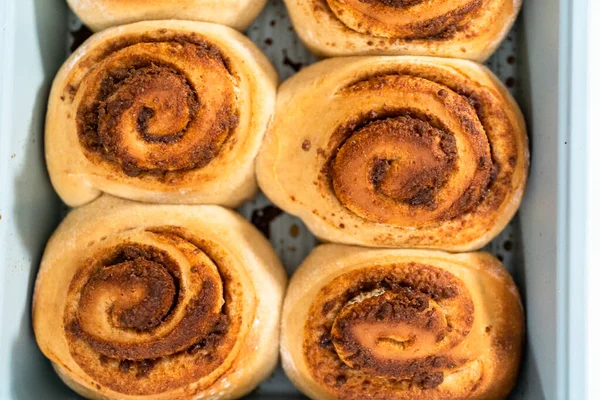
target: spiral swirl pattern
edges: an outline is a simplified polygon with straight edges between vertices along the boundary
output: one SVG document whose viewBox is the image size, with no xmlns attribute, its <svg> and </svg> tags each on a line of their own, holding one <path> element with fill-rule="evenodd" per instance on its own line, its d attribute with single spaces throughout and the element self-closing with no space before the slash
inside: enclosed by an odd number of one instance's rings
<svg viewBox="0 0 600 400">
<path fill-rule="evenodd" d="M 322 56 L 374 55 L 422 55 L 461 58 L 483 61 L 493 53 L 513 24 L 521 6 L 522 0 L 285 0 L 292 21 L 303 42 L 314 52 Z"/>
<path fill-rule="evenodd" d="M 473 249 L 479 247 L 474 242 L 488 242 L 501 229 L 520 201 L 525 182 L 527 162 L 527 143 L 520 113 L 504 89 L 480 66 L 466 62 L 402 58 L 391 59 L 374 58 L 365 60 L 329 61 L 316 66 L 313 71 L 293 79 L 282 90 L 284 100 L 278 104 L 278 117 L 260 156 L 258 175 L 262 190 L 282 208 L 301 217 L 317 235 L 331 241 L 384 246 Z M 311 165 L 300 172 L 292 170 L 297 165 Z M 312 109 L 308 118 L 305 107 Z M 306 121 L 298 127 L 297 120 Z"/>
<path fill-rule="evenodd" d="M 518 295 L 512 281 L 492 255 L 480 253 L 452 256 L 444 253 L 394 250 L 371 250 L 335 245 L 326 245 L 315 250 L 293 278 L 284 304 L 282 351 L 286 371 L 297 385 L 312 398 L 412 400 L 427 399 L 503 398 L 510 390 L 516 376 L 520 352 L 523 318 Z M 490 293 L 482 293 L 479 285 L 484 285 Z"/>
<path fill-rule="evenodd" d="M 252 390 L 276 365 L 279 312 L 286 276 L 269 244 L 239 216 L 220 207 L 146 205 L 104 196 L 96 202 L 78 209 L 63 222 L 50 242 L 43 259 L 34 297 L 34 327 L 39 345 L 66 383 L 86 397 L 168 399 L 190 399 L 205 395 L 236 398 Z"/>
<path fill-rule="evenodd" d="M 493 167 L 488 139 L 476 112 L 464 98 L 446 86 L 419 76 L 401 75 L 376 76 L 344 88 L 349 102 L 360 96 L 376 93 L 383 98 L 415 96 L 425 98 L 446 112 L 442 114 L 427 115 L 428 110 L 420 109 L 411 110 L 412 104 L 408 103 L 405 109 L 376 109 L 344 126 L 340 126 L 334 134 L 334 140 L 341 138 L 342 143 L 331 143 L 332 155 L 330 174 L 336 196 L 346 207 L 367 220 L 384 223 L 408 226 L 423 226 L 442 219 L 451 219 L 468 211 L 482 198 L 490 182 Z"/>
<path fill-rule="evenodd" d="M 52 180 L 59 194 L 69 204 L 75 206 L 88 202 L 103 192 L 140 201 L 178 203 L 236 205 L 256 192 L 253 163 L 274 105 L 276 75 L 260 51 L 238 32 L 222 26 L 186 21 L 158 21 L 138 23 L 110 29 L 94 35 L 66 62 L 54 82 L 50 100 L 46 133 L 48 165 Z"/>
<path fill-rule="evenodd" d="M 426 1 L 422 0 L 352 0 L 348 1 L 332 0 L 327 0 L 327 3 L 337 18 L 350 28 L 358 32 L 379 37 L 390 37 L 414 39 L 438 36 L 442 37 L 450 35 L 464 26 L 469 17 L 473 18 L 481 8 L 485 0 L 457 0 L 453 1 L 443 0 Z"/>
<path fill-rule="evenodd" d="M 215 46 L 201 40 L 186 37 L 158 43 L 136 43 L 107 55 L 85 80 L 85 89 L 77 114 L 79 138 L 83 146 L 92 153 L 118 164 L 127 175 L 137 176 L 143 173 L 163 174 L 170 171 L 183 171 L 203 167 L 216 157 L 221 148 L 238 124 L 238 113 L 235 95 L 235 79 L 228 70 L 224 57 Z"/>
<path fill-rule="evenodd" d="M 168 387 L 179 387 L 189 383 L 201 381 L 203 386 L 209 386 L 223 373 L 227 358 L 235 356 L 234 346 L 241 331 L 240 306 L 234 281 L 224 282 L 216 262 L 211 257 L 210 247 L 180 229 L 169 227 L 160 227 L 118 235 L 122 244 L 106 249 L 88 259 L 84 268 L 80 269 L 70 285 L 64 319 L 70 350 L 78 364 L 92 377 L 103 385 L 121 393 L 148 395 Z"/>
<path fill-rule="evenodd" d="M 473 324 L 474 306 L 469 294 L 463 283 L 447 272 L 427 265 L 409 263 L 360 270 L 337 278 L 320 290 L 321 295 L 312 302 L 310 314 L 316 316 L 307 322 L 305 333 L 305 356 L 314 376 L 324 384 L 336 391 L 339 398 L 359 398 L 358 393 L 365 389 L 377 394 L 376 398 L 392 398 L 395 391 L 408 388 L 431 389 L 444 383 L 444 376 L 456 371 L 460 374 L 468 373 L 472 381 L 466 391 L 475 387 L 482 374 L 480 362 L 453 356 L 452 352 L 469 334 Z"/>
</svg>

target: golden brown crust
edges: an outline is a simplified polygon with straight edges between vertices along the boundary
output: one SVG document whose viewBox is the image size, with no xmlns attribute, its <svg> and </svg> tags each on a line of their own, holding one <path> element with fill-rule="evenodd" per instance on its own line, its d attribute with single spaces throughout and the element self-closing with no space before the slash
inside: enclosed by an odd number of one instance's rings
<svg viewBox="0 0 600 400">
<path fill-rule="evenodd" d="M 251 390 L 270 373 L 277 360 L 279 314 L 285 285 L 285 273 L 267 241 L 240 216 L 216 206 L 175 206 L 147 205 L 103 196 L 93 203 L 73 211 L 59 227 L 49 242 L 42 261 L 34 295 L 33 318 L 36 338 L 41 349 L 67 384 L 86 397 L 113 399 L 177 399 L 216 396 L 220 398 L 236 398 Z"/>
<path fill-rule="evenodd" d="M 418 57 L 367 57 L 327 60 L 305 69 L 281 86 L 274 118 L 257 160 L 257 174 L 260 186 L 267 196 L 281 208 L 300 217 L 316 235 L 327 241 L 383 247 L 432 248 L 456 251 L 474 250 L 483 246 L 505 227 L 519 206 L 525 186 L 528 163 L 527 139 L 522 115 L 513 99 L 499 81 L 482 65 L 467 61 Z"/>
<path fill-rule="evenodd" d="M 519 295 L 513 281 L 496 258 L 487 253 L 448 254 L 440 252 L 413 250 L 371 250 L 339 245 L 326 245 L 316 248 L 291 279 L 284 303 L 281 352 L 285 371 L 295 384 L 308 396 L 315 399 L 441 399 L 493 399 L 505 397 L 513 387 L 517 375 L 524 333 L 524 317 Z"/>
<path fill-rule="evenodd" d="M 275 73 L 259 50 L 240 34 L 226 27 L 196 22 L 172 21 L 156 21 L 139 23 L 111 29 L 95 35 L 74 53 L 62 68 L 54 82 L 49 103 L 46 132 L 47 160 L 52 181 L 59 194 L 69 205 L 76 206 L 91 201 L 102 192 L 142 201 L 197 204 L 212 203 L 234 206 L 252 196 L 256 189 L 253 160 L 257 152 L 273 108 L 276 82 Z"/>
<path fill-rule="evenodd" d="M 209 22 L 223 24 L 239 30 L 245 30 L 258 15 L 266 3 L 266 0 L 68 0 L 69 6 L 85 24 L 95 31 L 118 25 L 122 25 L 140 21 L 173 19 Z"/>
<path fill-rule="evenodd" d="M 322 56 L 367 55 L 426 55 L 465 58 L 480 61 L 485 60 L 498 46 L 514 22 L 522 4 L 521 0 L 320 0 L 285 0 L 292 21 L 303 42 L 315 53 Z"/>
</svg>

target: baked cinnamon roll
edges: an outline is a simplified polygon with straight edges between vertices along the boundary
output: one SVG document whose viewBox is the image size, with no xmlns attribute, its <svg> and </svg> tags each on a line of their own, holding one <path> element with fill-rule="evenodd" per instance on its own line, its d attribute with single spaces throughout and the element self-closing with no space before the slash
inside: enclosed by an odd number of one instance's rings
<svg viewBox="0 0 600 400">
<path fill-rule="evenodd" d="M 286 280 L 285 273 L 269 243 L 247 222 L 231 211 L 215 206 L 149 205 L 103 196 L 94 202 L 71 212 L 50 239 L 43 257 L 36 284 L 33 302 L 33 325 L 38 345 L 66 384 L 86 398 L 99 399 L 160 399 L 237 398 L 252 390 L 270 373 L 277 363 L 280 312 Z"/>
<path fill-rule="evenodd" d="M 325 241 L 380 247 L 430 248 L 456 251 L 466 251 L 481 248 L 500 232 L 516 212 L 524 192 L 528 166 L 528 143 L 523 118 L 515 102 L 503 85 L 484 66 L 469 61 L 412 57 L 365 57 L 326 60 L 305 69 L 282 85 L 278 97 L 275 115 L 257 161 L 258 181 L 264 193 L 281 208 L 302 218 L 312 232 Z"/>
<path fill-rule="evenodd" d="M 118 25 L 122 25 L 140 21 L 173 19 L 209 22 L 226 25 L 239 30 L 245 30 L 258 15 L 266 4 L 266 0 L 67 0 L 68 4 L 76 15 L 88 26 L 95 31 Z"/>
<path fill-rule="evenodd" d="M 414 250 L 379 250 L 337 245 L 325 245 L 315 249 L 292 278 L 284 301 L 281 352 L 284 369 L 295 385 L 312 399 L 437 400 L 468 399 L 500 399 L 506 397 L 514 385 L 517 376 L 524 334 L 524 316 L 517 288 L 499 261 L 489 253 L 450 254 L 441 252 Z"/>
<path fill-rule="evenodd" d="M 323 56 L 366 55 L 422 55 L 466 58 L 482 62 L 495 51 L 513 24 L 521 7 L 522 0 L 285 0 L 293 24 L 300 37 L 307 47 L 317 54 Z"/>
<path fill-rule="evenodd" d="M 93 36 L 68 59 L 54 81 L 49 102 L 46 129 L 46 159 L 52 183 L 63 200 L 71 206 L 78 206 L 93 200 L 103 192 L 125 198 L 148 202 L 169 203 L 238 205 L 254 195 L 257 189 L 254 173 L 254 160 L 273 110 L 277 80 L 275 72 L 264 56 L 246 37 L 227 27 L 197 22 L 175 21 L 157 21 L 132 24 L 107 30 Z"/>
</svg>

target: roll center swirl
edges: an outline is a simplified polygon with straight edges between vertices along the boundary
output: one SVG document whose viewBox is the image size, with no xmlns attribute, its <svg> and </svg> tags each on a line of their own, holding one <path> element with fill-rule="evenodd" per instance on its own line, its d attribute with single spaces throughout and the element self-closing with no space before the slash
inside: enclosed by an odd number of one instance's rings
<svg viewBox="0 0 600 400">
<path fill-rule="evenodd" d="M 396 265 L 378 266 L 352 271 L 336 278 L 322 288 L 312 305 L 305 329 L 305 356 L 315 378 L 321 381 L 341 398 L 355 398 L 348 393 L 362 393 L 360 389 L 380 394 L 375 398 L 393 398 L 383 396 L 386 391 L 407 390 L 414 386 L 423 389 L 433 388 L 442 384 L 446 376 L 456 373 L 464 365 L 471 361 L 459 355 L 457 350 L 466 339 L 473 325 L 474 304 L 464 284 L 448 272 L 428 265 L 409 263 Z"/>
<path fill-rule="evenodd" d="M 385 196 L 391 200 L 413 206 L 423 206 L 429 209 L 436 209 L 435 195 L 447 181 L 457 159 L 456 143 L 453 136 L 420 120 L 404 116 L 371 123 L 354 134 L 340 148 L 333 162 L 333 185 L 337 196 L 343 204 L 357 214 L 368 219 L 387 220 L 388 211 L 372 207 L 373 199 L 377 194 Z M 355 184 L 362 181 L 362 185 Z"/>
<path fill-rule="evenodd" d="M 198 256 L 191 259 L 193 268 L 201 274 L 196 281 L 186 289 L 181 288 L 181 273 L 175 261 L 164 251 L 142 244 L 132 244 L 117 250 L 114 256 L 97 267 L 90 278 L 82 287 L 77 314 L 70 323 L 72 332 L 85 340 L 98 352 L 109 357 L 131 359 L 151 359 L 176 353 L 198 342 L 216 323 L 220 315 L 223 302 L 222 281 L 215 267 L 207 257 Z M 185 251 L 189 244 L 176 238 L 168 238 L 175 241 L 176 246 Z M 190 299 L 185 304 L 177 304 L 177 298 L 190 295 Z M 178 325 L 170 327 L 172 318 L 178 319 Z"/>
<path fill-rule="evenodd" d="M 161 227 L 120 232 L 109 239 L 115 245 L 105 247 L 91 256 L 74 277 L 69 287 L 69 306 L 65 309 L 64 323 L 72 355 L 87 373 L 105 385 L 125 393 L 152 394 L 162 385 L 179 386 L 190 380 L 201 380 L 208 385 L 218 378 L 222 364 L 232 354 L 240 328 L 240 320 L 235 318 L 239 305 L 232 295 L 231 278 L 223 278 L 217 262 L 221 256 L 211 250 L 209 245 L 198 240 L 183 230 L 169 227 Z"/>
<path fill-rule="evenodd" d="M 437 304 L 425 295 L 408 288 L 402 288 L 396 292 L 377 290 L 366 294 L 362 294 L 345 305 L 336 316 L 331 333 L 332 341 L 339 357 L 349 367 L 372 375 L 393 377 L 417 356 L 427 356 L 426 349 L 434 347 L 440 340 L 446 328 L 446 320 L 443 312 Z"/>
<path fill-rule="evenodd" d="M 226 62 L 217 49 L 200 42 L 167 41 L 155 43 L 137 43 L 114 52 L 109 55 L 91 71 L 84 81 L 85 88 L 81 103 L 78 108 L 79 139 L 88 151 L 88 157 L 99 157 L 116 163 L 126 175 L 133 176 L 190 170 L 203 167 L 218 155 L 221 148 L 238 124 L 238 112 L 236 106 L 235 79 L 227 68 Z"/>
<path fill-rule="evenodd" d="M 368 221 L 384 224 L 411 227 L 430 226 L 464 214 L 482 201 L 492 177 L 492 156 L 486 134 L 478 118 L 477 111 L 467 98 L 436 82 L 409 75 L 393 75 L 389 74 L 359 81 L 344 88 L 342 93 L 349 103 L 357 103 L 357 109 L 365 102 L 374 109 L 368 112 L 356 113 L 335 129 L 328 145 L 329 157 L 323 171 L 324 182 L 343 206 L 354 214 Z M 391 99 L 380 105 L 375 105 L 382 96 L 376 93 L 388 93 Z"/>
<path fill-rule="evenodd" d="M 118 74 L 107 79 L 102 85 L 115 87 L 99 109 L 99 134 L 102 142 L 109 146 L 112 144 L 112 132 L 121 123 L 137 122 L 137 131 L 145 141 L 171 143 L 182 138 L 190 122 L 194 119 L 199 108 L 199 103 L 187 79 L 171 69 L 152 66 L 147 68 L 142 68 L 133 72 L 125 71 L 119 72 L 127 78 L 117 80 Z M 125 112 L 131 114 L 117 119 L 110 116 L 119 115 Z"/>
<path fill-rule="evenodd" d="M 168 314 L 176 299 L 177 289 L 173 278 L 163 266 L 155 262 L 144 259 L 137 259 L 130 261 L 126 261 L 113 266 L 103 268 L 91 278 L 84 288 L 80 301 L 81 329 L 92 331 L 93 325 L 94 309 L 101 302 L 105 299 L 111 304 L 108 311 L 111 324 L 117 328 L 144 331 L 158 326 Z"/>
</svg>

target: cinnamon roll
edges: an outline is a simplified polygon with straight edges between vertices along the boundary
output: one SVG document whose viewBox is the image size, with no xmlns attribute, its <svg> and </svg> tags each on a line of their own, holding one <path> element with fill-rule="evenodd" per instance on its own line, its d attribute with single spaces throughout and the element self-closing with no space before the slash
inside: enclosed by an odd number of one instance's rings
<svg viewBox="0 0 600 400">
<path fill-rule="evenodd" d="M 77 16 L 88 26 L 95 31 L 101 30 L 109 27 L 141 21 L 171 19 L 210 22 L 226 25 L 239 30 L 245 30 L 258 15 L 266 4 L 266 0 L 66 0 L 70 7 Z"/>
<path fill-rule="evenodd" d="M 495 51 L 513 24 L 521 7 L 522 0 L 285 0 L 293 24 L 301 39 L 310 50 L 321 56 L 367 55 L 424 55 L 465 58 L 483 62 Z"/>
<path fill-rule="evenodd" d="M 51 180 L 58 193 L 68 205 L 77 206 L 93 200 L 103 192 L 138 201 L 169 203 L 238 205 L 255 194 L 254 161 L 274 107 L 277 78 L 273 68 L 259 50 L 246 37 L 227 27 L 198 22 L 176 21 L 155 21 L 138 23 L 110 29 L 95 35 L 82 45 L 66 62 L 55 79 L 50 96 L 46 128 L 46 157 Z"/>
<path fill-rule="evenodd" d="M 510 276 L 495 257 L 487 253 L 450 254 L 441 252 L 417 250 L 379 250 L 337 245 L 324 245 L 315 249 L 291 279 L 284 303 L 282 319 L 281 355 L 284 369 L 295 385 L 312 399 L 437 400 L 468 399 L 500 399 L 508 395 L 516 380 L 524 334 L 524 315 L 518 291 Z"/>
<path fill-rule="evenodd" d="M 271 372 L 277 362 L 280 311 L 286 279 L 285 273 L 269 243 L 248 223 L 233 212 L 217 206 L 152 205 L 126 201 L 105 195 L 94 202 L 71 212 L 50 239 L 44 254 L 36 283 L 33 301 L 33 325 L 38 345 L 65 383 L 87 399 L 160 399 L 237 398 L 252 390 Z"/>
<path fill-rule="evenodd" d="M 433 248 L 456 251 L 465 251 L 481 248 L 500 232 L 516 212 L 524 192 L 528 162 L 527 138 L 523 118 L 515 102 L 500 82 L 484 66 L 469 61 L 413 57 L 358 57 L 326 60 L 305 69 L 282 85 L 277 100 L 276 115 L 263 144 L 257 163 L 259 185 L 268 197 L 281 208 L 300 217 L 316 235 L 326 241 L 380 247 Z"/>
</svg>

